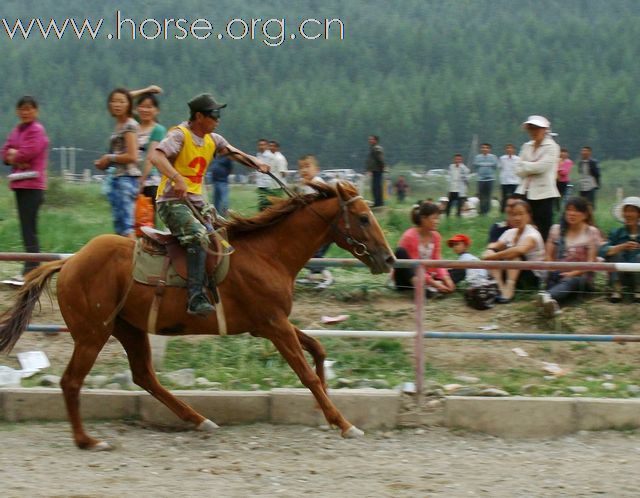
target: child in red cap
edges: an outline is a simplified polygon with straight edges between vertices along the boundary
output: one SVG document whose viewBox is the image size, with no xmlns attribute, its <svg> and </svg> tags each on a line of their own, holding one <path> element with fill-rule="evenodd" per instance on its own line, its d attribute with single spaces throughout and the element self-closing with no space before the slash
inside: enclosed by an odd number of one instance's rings
<svg viewBox="0 0 640 498">
<path fill-rule="evenodd" d="M 470 237 L 465 234 L 457 234 L 448 239 L 447 244 L 459 257 L 458 261 L 480 261 L 477 257 L 468 252 L 472 242 Z M 483 269 L 451 269 L 450 274 L 453 281 L 457 284 L 463 280 L 470 285 L 478 285 L 488 280 L 489 278 L 487 271 Z"/>
</svg>

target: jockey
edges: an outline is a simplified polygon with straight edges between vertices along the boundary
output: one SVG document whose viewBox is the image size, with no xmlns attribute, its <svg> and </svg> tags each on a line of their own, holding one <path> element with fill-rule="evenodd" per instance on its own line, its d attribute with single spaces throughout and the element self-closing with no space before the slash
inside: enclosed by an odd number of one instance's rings
<svg viewBox="0 0 640 498">
<path fill-rule="evenodd" d="M 158 214 L 166 226 L 187 251 L 188 289 L 189 294 L 187 312 L 194 315 L 207 315 L 215 310 L 203 290 L 206 280 L 205 270 L 206 252 L 210 227 L 205 226 L 198 218 L 206 220 L 214 210 L 213 206 L 208 205 L 203 190 L 203 182 L 208 166 L 215 156 L 222 155 L 264 173 L 269 172 L 269 167 L 251 156 L 230 145 L 221 135 L 213 133 L 219 123 L 221 110 L 227 104 L 218 104 L 210 94 L 205 93 L 195 97 L 188 102 L 190 113 L 189 120 L 171 129 L 166 136 L 151 153 L 151 162 L 162 174 L 156 197 Z"/>
</svg>

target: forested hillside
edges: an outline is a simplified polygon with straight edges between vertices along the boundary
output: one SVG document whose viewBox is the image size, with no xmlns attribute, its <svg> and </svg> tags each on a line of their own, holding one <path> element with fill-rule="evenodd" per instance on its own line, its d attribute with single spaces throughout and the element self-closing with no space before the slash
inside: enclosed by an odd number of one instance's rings
<svg viewBox="0 0 640 498">
<path fill-rule="evenodd" d="M 0 26 L 2 93 L 0 97 L 3 135 L 14 124 L 13 107 L 18 96 L 31 92 L 43 102 L 41 116 L 49 131 L 53 146 L 74 146 L 97 151 L 105 147 L 111 123 L 105 107 L 106 93 L 115 86 L 139 87 L 153 82 L 165 88 L 161 121 L 168 125 L 186 117 L 186 101 L 197 92 L 210 91 L 229 104 L 219 130 L 238 146 L 253 151 L 255 139 L 263 136 L 280 140 L 285 153 L 293 158 L 304 153 L 318 153 L 326 165 L 361 168 L 368 134 L 380 134 L 391 163 L 403 162 L 441 168 L 453 151 L 467 152 L 473 135 L 499 146 L 508 141 L 520 144 L 525 138 L 518 125 L 529 113 L 549 116 L 561 142 L 575 153 L 582 143 L 591 143 L 598 158 L 628 158 L 638 155 L 634 131 L 640 112 L 637 84 L 640 79 L 640 3 L 636 0 L 470 0 L 326 1 L 152 0 L 87 2 L 76 0 L 4 0 L 0 14 L 10 28 L 18 17 L 25 23 L 32 17 L 62 21 L 66 18 L 106 19 L 99 39 L 77 38 L 67 31 L 62 40 L 37 36 L 9 39 L 5 27 Z M 141 39 L 107 40 L 118 8 L 124 17 L 135 19 L 206 18 L 212 21 L 217 34 L 222 23 L 234 18 L 286 18 L 288 34 L 304 19 L 340 18 L 344 25 L 344 40 L 334 24 L 328 40 L 285 39 L 279 46 L 268 47 L 262 35 L 253 39 Z"/>
</svg>

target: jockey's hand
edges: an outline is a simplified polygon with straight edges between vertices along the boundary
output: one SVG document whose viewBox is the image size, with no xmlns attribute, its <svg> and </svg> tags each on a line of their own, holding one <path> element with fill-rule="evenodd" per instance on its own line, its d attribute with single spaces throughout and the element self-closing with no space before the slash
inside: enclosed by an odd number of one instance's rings
<svg viewBox="0 0 640 498">
<path fill-rule="evenodd" d="M 173 187 L 172 185 L 173 190 L 178 198 L 182 199 L 186 198 L 188 188 L 184 179 L 181 175 L 177 175 L 173 181 Z"/>
<path fill-rule="evenodd" d="M 259 172 L 264 173 L 266 173 L 271 170 L 269 165 L 265 163 L 257 162 L 256 164 L 256 168 Z"/>
</svg>

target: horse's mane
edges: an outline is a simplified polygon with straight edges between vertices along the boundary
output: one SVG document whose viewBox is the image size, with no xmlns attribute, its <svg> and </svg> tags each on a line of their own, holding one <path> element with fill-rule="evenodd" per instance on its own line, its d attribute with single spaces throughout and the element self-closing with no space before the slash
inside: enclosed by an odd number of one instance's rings
<svg viewBox="0 0 640 498">
<path fill-rule="evenodd" d="M 337 197 L 337 192 L 336 187 L 325 183 L 313 182 L 309 184 L 317 191 L 311 194 L 297 195 L 291 198 L 277 202 L 265 210 L 254 216 L 248 218 L 234 213 L 230 213 L 230 219 L 224 221 L 222 224 L 228 231 L 229 235 L 251 232 L 267 227 L 275 225 L 292 213 L 315 201 Z M 351 186 L 354 191 L 355 187 Z"/>
</svg>

